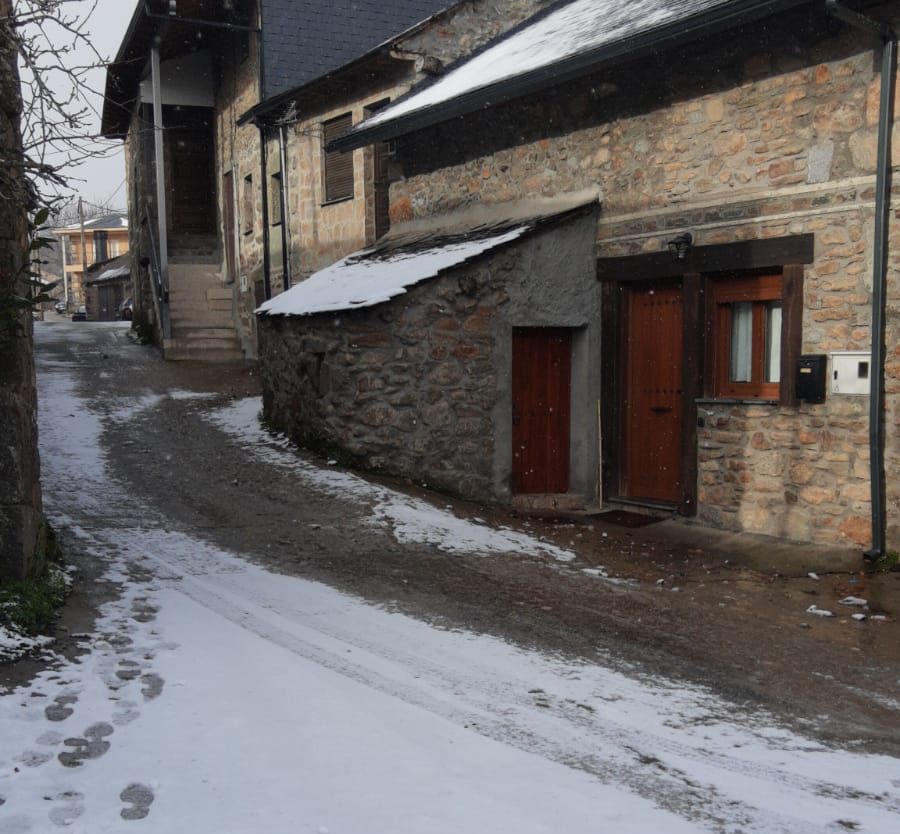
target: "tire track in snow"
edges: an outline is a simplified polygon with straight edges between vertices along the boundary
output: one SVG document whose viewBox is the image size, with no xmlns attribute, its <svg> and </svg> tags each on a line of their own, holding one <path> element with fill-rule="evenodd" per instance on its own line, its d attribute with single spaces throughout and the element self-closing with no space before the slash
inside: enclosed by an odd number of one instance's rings
<svg viewBox="0 0 900 834">
<path fill-rule="evenodd" d="M 144 551 L 144 557 L 159 566 L 172 586 L 200 605 L 296 655 L 382 693 L 421 708 L 501 742 L 586 771 L 609 784 L 617 784 L 670 811 L 720 832 L 739 830 L 769 834 L 804 834 L 822 831 L 821 826 L 734 799 L 710 783 L 701 783 L 684 768 L 659 759 L 659 753 L 711 769 L 724 769 L 748 779 L 811 796 L 869 807 L 885 813 L 900 813 L 900 804 L 879 797 L 763 765 L 744 761 L 621 726 L 614 721 L 593 722 L 557 698 L 546 713 L 522 694 L 527 691 L 512 684 L 498 685 L 493 670 L 485 668 L 476 673 L 468 656 L 452 669 L 371 640 L 358 633 L 325 625 L 314 616 L 306 615 L 301 623 L 278 612 L 267 597 L 249 590 L 248 583 L 227 564 L 224 570 L 205 574 L 194 565 L 190 571 L 173 558 Z M 348 647 L 362 653 L 363 660 L 349 660 Z M 497 704 L 512 704 L 516 710 L 505 708 L 498 714 Z M 835 810 L 836 819 L 846 815 L 846 806 Z M 210 551 L 198 540 L 196 547 Z"/>
</svg>

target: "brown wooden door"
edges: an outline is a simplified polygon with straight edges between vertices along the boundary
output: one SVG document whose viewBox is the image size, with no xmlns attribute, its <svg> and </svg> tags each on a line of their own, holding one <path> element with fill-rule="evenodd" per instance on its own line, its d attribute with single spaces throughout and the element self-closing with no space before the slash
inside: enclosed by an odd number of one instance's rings
<svg viewBox="0 0 900 834">
<path fill-rule="evenodd" d="M 214 144 L 211 114 L 180 111 L 170 116 L 172 121 L 166 131 L 166 149 L 169 235 L 196 234 L 200 235 L 214 233 L 216 222 L 214 163 Z"/>
<path fill-rule="evenodd" d="M 512 397 L 513 493 L 563 493 L 568 491 L 569 483 L 571 355 L 571 334 L 570 330 L 551 328 L 518 328 L 513 331 L 512 371 Z"/>
<path fill-rule="evenodd" d="M 626 495 L 633 498 L 677 503 L 681 496 L 682 423 L 683 419 L 683 293 L 679 284 L 631 289 L 628 307 L 624 417 L 625 463 L 624 482 Z"/>
</svg>

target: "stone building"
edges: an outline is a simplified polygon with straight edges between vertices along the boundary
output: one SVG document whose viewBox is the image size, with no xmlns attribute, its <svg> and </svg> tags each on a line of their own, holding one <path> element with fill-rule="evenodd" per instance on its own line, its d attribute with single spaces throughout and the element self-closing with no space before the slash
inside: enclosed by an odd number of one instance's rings
<svg viewBox="0 0 900 834">
<path fill-rule="evenodd" d="M 573 351 L 584 326 L 600 331 L 600 346 L 588 354 L 589 375 L 598 374 L 597 430 L 572 417 L 567 427 L 549 416 L 523 442 L 528 456 L 539 443 L 593 450 L 600 472 L 592 502 L 678 513 L 717 527 L 872 548 L 875 554 L 900 543 L 900 482 L 883 474 L 897 472 L 900 364 L 897 359 L 898 235 L 885 178 L 896 74 L 890 25 L 898 21 L 895 4 L 855 3 L 867 17 L 847 15 L 841 3 L 691 0 L 682 4 L 573 1 L 554 6 L 370 118 L 328 147 L 336 151 L 393 142 L 390 217 L 440 226 L 444 216 L 482 204 L 512 216 L 519 201 L 596 189 L 603 203 L 594 227 L 594 279 L 602 300 L 595 310 L 590 290 L 577 298 L 588 319 L 579 325 L 535 312 L 520 332 L 502 291 L 477 307 L 494 355 L 507 356 L 516 336 L 549 342 L 558 328 L 566 328 Z M 268 378 L 267 415 L 288 431 L 308 432 L 307 414 L 314 413 L 317 438 L 352 448 L 344 418 L 327 413 L 328 398 L 341 397 L 359 407 L 359 438 L 379 430 L 378 464 L 406 473 L 404 423 L 429 413 L 430 431 L 416 436 L 423 447 L 460 417 L 458 396 L 441 412 L 438 384 L 408 409 L 420 391 L 393 377 L 393 362 L 370 365 L 364 379 L 351 374 L 357 349 L 323 338 L 329 320 L 352 321 L 347 315 L 262 316 L 262 363 L 278 362 L 278 379 Z M 576 484 L 521 483 L 508 438 L 482 418 L 470 462 L 477 469 L 480 454 L 493 457 L 493 482 L 444 487 L 485 499 L 548 492 L 553 500 L 569 500 Z M 369 344 L 394 348 L 392 331 L 406 322 L 402 297 L 351 315 Z M 546 411 L 547 391 L 557 383 L 570 392 L 570 405 L 595 393 L 569 366 L 559 363 L 536 372 L 541 381 L 526 408 Z M 521 260 L 505 284 L 553 287 L 566 258 Z M 417 316 L 430 291 L 447 307 L 453 286 L 441 277 L 408 293 Z M 493 380 L 492 408 L 511 414 L 511 361 Z M 438 319 L 406 336 L 403 349 L 413 352 L 432 343 Z M 299 354 L 293 366 L 278 351 L 307 339 L 325 347 Z M 424 454 L 417 479 L 432 482 L 442 464 Z M 378 391 L 378 419 L 365 424 L 366 402 Z M 309 387 L 312 358 L 329 382 Z M 460 325 L 469 318 L 460 310 L 448 317 Z M 564 233 L 565 225 L 541 233 L 545 238 Z"/>
<path fill-rule="evenodd" d="M 444 0 L 423 4 L 431 14 L 404 31 L 397 29 L 366 53 L 346 55 L 351 59 L 278 95 L 268 97 L 239 118 L 238 127 L 253 123 L 259 130 L 264 152 L 258 159 L 258 171 L 246 175 L 268 184 L 255 215 L 245 214 L 246 229 L 261 248 L 254 249 L 259 289 L 255 296 L 244 297 L 240 316 L 247 329 L 260 300 L 276 295 L 346 255 L 381 238 L 390 229 L 389 194 L 393 149 L 390 143 L 380 143 L 348 153 L 326 152 L 326 144 L 408 91 L 413 84 L 442 72 L 444 67 L 522 21 L 547 4 L 548 0 L 469 0 L 449 5 Z"/>
<path fill-rule="evenodd" d="M 339 94 L 332 74 L 444 7 L 446 0 L 397 0 L 383 4 L 360 4 L 351 0 L 334 0 L 325 7 L 312 0 L 235 0 L 226 4 L 207 0 L 151 0 L 138 5 L 114 63 L 108 69 L 102 133 L 107 137 L 124 139 L 132 242 L 136 325 L 161 345 L 167 358 L 225 359 L 256 355 L 256 326 L 253 310 L 290 280 L 292 269 L 299 278 L 317 256 L 319 242 L 281 222 L 289 214 L 299 228 L 306 205 L 318 210 L 322 199 L 299 168 L 282 180 L 282 167 L 297 167 L 299 154 L 320 152 L 322 125 L 318 122 L 289 128 L 298 141 L 287 150 L 283 111 L 271 120 L 267 109 L 254 121 L 239 118 L 262 102 L 287 103 L 288 91 L 300 88 L 329 96 Z M 334 257 L 358 246 L 356 208 L 326 197 L 322 220 L 347 238 L 321 244 Z M 390 92 L 399 73 L 393 68 L 414 66 L 415 56 L 393 58 L 381 50 L 381 67 L 392 67 L 383 83 L 380 78 L 358 93 L 364 103 L 382 82 Z M 355 194 L 362 196 L 363 166 L 352 175 Z M 361 119 L 363 102 L 339 106 Z M 312 150 L 301 140 L 315 135 Z M 308 258 L 301 247 L 309 245 L 315 250 Z M 319 101 L 318 109 L 328 120 L 327 108 Z"/>
</svg>

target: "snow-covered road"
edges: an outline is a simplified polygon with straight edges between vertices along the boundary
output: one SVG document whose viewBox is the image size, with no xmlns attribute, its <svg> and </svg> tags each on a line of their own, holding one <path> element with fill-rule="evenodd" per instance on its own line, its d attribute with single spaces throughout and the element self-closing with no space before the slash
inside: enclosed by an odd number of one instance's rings
<svg viewBox="0 0 900 834">
<path fill-rule="evenodd" d="M 74 530 L 84 548 L 103 561 L 121 593 L 103 607 L 95 632 L 83 638 L 88 653 L 0 699 L 0 834 L 68 830 L 85 834 L 126 831 L 238 834 L 361 834 L 679 832 L 892 832 L 900 830 L 900 762 L 826 747 L 706 691 L 615 664 L 598 652 L 593 664 L 518 649 L 490 636 L 439 629 L 306 580 L 276 574 L 207 542 L 200 531 L 173 527 L 164 516 L 125 493 L 108 470 L 101 445 L 104 421 L 127 421 L 156 399 L 103 411 L 79 394 L 75 371 L 57 354 L 41 353 L 41 423 L 46 499 L 53 522 Z M 449 551 L 541 551 L 548 560 L 566 557 L 542 542 L 460 521 L 439 509 L 330 469 L 312 469 L 262 432 L 255 421 L 256 403 L 241 402 L 224 410 L 198 398 L 211 430 L 229 432 L 274 467 L 301 467 L 305 488 L 355 495 L 371 512 L 370 522 Z"/>
</svg>

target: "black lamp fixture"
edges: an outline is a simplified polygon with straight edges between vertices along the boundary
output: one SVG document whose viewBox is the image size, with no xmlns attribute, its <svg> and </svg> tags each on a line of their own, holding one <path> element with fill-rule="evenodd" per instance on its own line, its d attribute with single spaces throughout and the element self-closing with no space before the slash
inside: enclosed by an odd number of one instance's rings
<svg viewBox="0 0 900 834">
<path fill-rule="evenodd" d="M 684 260 L 688 253 L 691 249 L 693 244 L 693 235 L 689 232 L 684 232 L 669 240 L 666 244 L 668 248 L 675 256 L 679 260 Z"/>
</svg>

